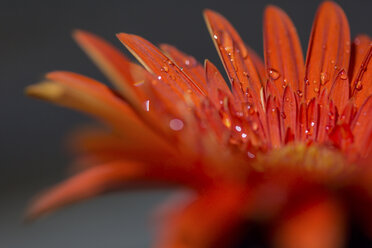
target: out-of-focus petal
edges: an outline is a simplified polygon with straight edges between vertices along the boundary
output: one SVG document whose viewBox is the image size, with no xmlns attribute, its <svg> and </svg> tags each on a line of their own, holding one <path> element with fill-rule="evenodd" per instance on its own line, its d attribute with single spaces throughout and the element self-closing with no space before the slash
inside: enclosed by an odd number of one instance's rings
<svg viewBox="0 0 372 248">
<path fill-rule="evenodd" d="M 342 248 L 345 240 L 345 221 L 344 213 L 340 206 L 340 203 L 332 199 L 323 198 L 325 199 L 315 199 L 299 205 L 283 218 L 275 228 L 274 239 L 274 247 L 279 248 Z"/>
<path fill-rule="evenodd" d="M 138 98 L 140 93 L 134 85 L 135 79 L 132 74 L 131 67 L 132 69 L 132 63 L 123 55 L 115 48 L 102 39 L 90 33 L 85 31 L 78 30 L 73 33 L 73 36 L 77 42 L 82 48 L 86 52 L 102 71 L 115 85 L 120 91 L 125 98 L 132 104 L 136 106 L 141 106 L 141 103 Z"/>
<path fill-rule="evenodd" d="M 220 247 L 222 243 L 228 246 L 233 239 L 238 227 L 242 220 L 244 204 L 249 198 L 246 194 L 245 190 L 224 187 L 222 188 L 208 190 L 200 195 L 190 204 L 179 210 L 179 212 L 172 216 L 164 223 L 165 227 L 162 231 L 156 247 L 169 248 L 201 248 Z"/>
<path fill-rule="evenodd" d="M 90 198 L 110 190 L 114 190 L 123 186 L 123 184 L 132 180 L 136 180 L 143 176 L 145 171 L 142 165 L 138 163 L 120 161 L 94 167 L 83 172 L 54 187 L 36 198 L 27 212 L 27 218 L 33 219 L 62 207 L 68 205 Z"/>
</svg>

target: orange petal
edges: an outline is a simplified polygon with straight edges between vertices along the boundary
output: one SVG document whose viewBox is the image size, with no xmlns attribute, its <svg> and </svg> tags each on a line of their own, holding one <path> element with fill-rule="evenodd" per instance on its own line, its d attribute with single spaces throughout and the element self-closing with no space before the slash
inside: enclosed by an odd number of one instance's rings
<svg viewBox="0 0 372 248">
<path fill-rule="evenodd" d="M 264 40 L 265 62 L 269 80 L 272 80 L 276 84 L 282 96 L 286 86 L 289 85 L 294 91 L 303 90 L 304 84 L 304 61 L 301 47 L 297 32 L 292 22 L 285 12 L 279 8 L 274 6 L 268 6 L 265 11 L 263 28 Z"/>
<path fill-rule="evenodd" d="M 305 141 L 307 137 L 307 131 L 308 133 L 307 126 L 307 108 L 305 103 L 304 102 L 300 104 L 299 109 L 298 115 L 298 119 L 297 124 L 298 122 L 297 129 L 297 136 L 299 139 L 300 140 Z"/>
<path fill-rule="evenodd" d="M 203 66 L 193 57 L 186 54 L 182 52 L 176 48 L 170 45 L 166 44 L 161 44 L 160 47 L 166 54 L 166 55 L 174 61 L 178 66 L 182 68 L 184 73 L 192 79 L 195 84 L 205 92 L 206 84 L 206 82 L 204 70 Z"/>
<path fill-rule="evenodd" d="M 307 131 L 307 136 L 309 140 L 313 141 L 316 139 L 318 128 L 318 119 L 319 113 L 317 100 L 314 97 L 309 103 L 307 107 L 307 124 L 308 128 Z"/>
<path fill-rule="evenodd" d="M 219 188 L 218 190 L 214 189 L 208 190 L 198 197 L 190 204 L 183 209 L 179 209 L 179 212 L 170 217 L 172 219 L 165 221 L 165 228 L 160 235 L 160 239 L 155 247 L 170 248 L 178 247 L 189 248 L 197 248 L 220 247 L 222 241 L 227 248 L 233 236 L 237 234 L 236 232 L 241 220 L 242 211 L 244 207 L 243 203 L 247 198 L 246 193 L 227 188 Z M 200 221 L 201 216 L 203 216 L 203 221 Z"/>
<path fill-rule="evenodd" d="M 131 103 L 137 106 L 142 104 L 138 100 L 139 92 L 134 85 L 136 82 L 133 76 L 131 71 L 132 65 L 130 61 L 115 48 L 108 43 L 102 39 L 88 32 L 78 30 L 73 33 L 73 37 L 82 48 L 92 59 L 102 71 L 115 85 L 120 91 L 125 98 Z"/>
<path fill-rule="evenodd" d="M 337 201 L 330 199 L 315 199 L 296 207 L 294 211 L 284 218 L 276 228 L 275 231 L 274 247 L 283 248 L 281 247 L 290 248 L 340 248 L 344 246 L 345 224 L 344 213 Z"/>
<path fill-rule="evenodd" d="M 282 132 L 280 122 L 280 118 L 281 118 L 279 109 L 278 108 L 277 104 L 275 104 L 275 99 L 271 96 L 269 96 L 267 103 L 267 111 L 266 109 L 267 115 L 267 124 L 269 132 L 269 134 L 273 148 L 279 148 L 282 143 L 282 138 L 284 138 Z"/>
<path fill-rule="evenodd" d="M 309 100 L 318 95 L 322 88 L 327 88 L 328 92 L 329 92 L 333 84 L 338 73 L 344 69 L 346 77 L 349 65 L 350 55 L 350 32 L 348 23 L 345 15 L 342 9 L 334 2 L 327 1 L 322 3 L 317 12 L 313 26 L 307 53 L 305 72 L 305 89 L 306 99 Z"/>
<path fill-rule="evenodd" d="M 133 180 L 139 179 L 139 177 L 143 175 L 143 166 L 137 163 L 119 161 L 121 162 L 114 162 L 89 169 L 73 177 L 49 190 L 38 197 L 35 200 L 31 205 L 27 212 L 27 219 L 34 219 L 40 216 L 53 211 L 67 205 L 72 204 L 87 199 L 105 192 L 109 190 L 114 190 L 122 186 L 126 182 Z"/>
<path fill-rule="evenodd" d="M 235 104 L 235 102 L 230 90 L 227 84 L 222 76 L 218 70 L 210 61 L 206 60 L 205 63 L 205 71 L 207 84 L 206 88 L 207 88 L 208 95 L 209 97 L 216 106 L 220 106 L 219 102 L 220 100 L 218 94 L 218 89 L 223 91 L 232 102 L 230 103 Z"/>
<path fill-rule="evenodd" d="M 254 93 L 258 95 L 262 86 L 261 80 L 254 62 L 250 56 L 249 52 L 239 35 L 229 22 L 221 15 L 211 10 L 205 10 L 204 15 L 208 28 L 218 52 L 222 60 L 229 77 L 232 85 L 239 97 L 242 97 L 247 88 L 250 88 Z"/>
<path fill-rule="evenodd" d="M 331 89 L 329 97 L 334 103 L 337 108 L 338 112 L 338 113 L 342 113 L 350 97 L 350 92 L 349 81 L 344 70 L 341 70 L 336 77 L 335 81 Z"/>
<path fill-rule="evenodd" d="M 372 41 L 370 37 L 368 35 L 363 34 L 356 36 L 354 40 L 351 47 L 351 54 L 349 70 L 349 78 L 352 79 L 351 82 L 355 82 L 356 77 L 365 56 L 369 48 Z"/>
<path fill-rule="evenodd" d="M 372 77 L 372 41 L 369 45 L 368 49 L 360 65 L 360 67 L 358 71 L 355 76 L 355 80 L 350 84 L 354 87 L 353 92 L 353 96 L 355 99 L 355 103 L 358 107 L 362 105 L 365 100 L 371 95 L 372 95 L 372 83 L 371 85 Z"/>
<path fill-rule="evenodd" d="M 292 132 L 296 130 L 297 122 L 297 104 L 295 95 L 290 86 L 287 86 L 284 92 L 283 99 L 282 112 L 283 110 L 283 117 L 282 115 L 284 126 L 284 130 L 287 130 L 289 127 Z"/>
<path fill-rule="evenodd" d="M 140 141 L 147 145 L 152 146 L 156 144 L 164 148 L 168 146 L 165 142 L 140 121 L 128 105 L 107 88 L 106 86 L 94 80 L 81 75 L 69 72 L 61 72 L 57 71 L 45 75 L 49 81 L 30 86 L 26 90 L 29 95 L 53 102 L 57 104 L 75 109 L 89 114 L 100 119 L 113 128 L 122 135 L 133 140 Z"/>
<path fill-rule="evenodd" d="M 372 96 L 369 96 L 362 106 L 360 108 L 356 116 L 352 122 L 351 126 L 354 137 L 355 142 L 354 143 L 356 150 L 366 156 L 365 151 L 369 146 L 370 144 L 370 135 L 372 131 Z"/>
<path fill-rule="evenodd" d="M 121 33 L 117 35 L 119 39 L 127 48 L 141 63 L 146 69 L 155 75 L 161 80 L 168 84 L 174 84 L 182 94 L 190 94 L 191 98 L 193 99 L 194 103 L 198 103 L 200 96 L 205 95 L 202 89 L 191 80 L 188 76 L 184 74 L 182 70 L 176 65 L 157 48 L 146 40 L 138 36 L 124 33 Z"/>
</svg>

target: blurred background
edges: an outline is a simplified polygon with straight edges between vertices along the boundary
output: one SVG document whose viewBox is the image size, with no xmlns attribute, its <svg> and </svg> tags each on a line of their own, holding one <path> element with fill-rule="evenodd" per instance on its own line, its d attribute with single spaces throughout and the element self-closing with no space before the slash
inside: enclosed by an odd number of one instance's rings
<svg viewBox="0 0 372 248">
<path fill-rule="evenodd" d="M 202 17 L 202 10 L 206 8 L 217 10 L 227 17 L 239 31 L 245 42 L 262 54 L 262 13 L 266 4 L 275 4 L 287 11 L 296 25 L 304 48 L 306 48 L 309 34 L 317 6 L 322 1 L 266 1 L 236 1 L 230 0 L 186 1 L 146 1 L 142 0 L 130 1 L 104 1 L 100 0 L 82 1 L 75 0 L 53 1 L 49 0 L 17 1 L 2 0 L 0 4 L 0 242 L 0 248 L 37 247 L 70 248 L 127 247 L 149 247 L 152 239 L 151 232 L 151 210 L 169 195 L 168 191 L 144 192 L 130 192 L 101 197 L 79 205 L 71 207 L 31 224 L 22 223 L 23 211 L 32 197 L 45 188 L 63 179 L 67 175 L 66 168 L 70 159 L 63 145 L 64 136 L 75 127 L 92 121 L 80 114 L 25 97 L 22 90 L 27 86 L 42 79 L 44 73 L 53 70 L 68 70 L 84 74 L 105 82 L 106 80 L 72 40 L 71 31 L 78 28 L 93 32 L 107 39 L 128 54 L 116 39 L 115 34 L 119 32 L 135 33 L 144 37 L 155 43 L 169 43 L 193 55 L 201 62 L 206 58 L 219 65 L 218 58 L 211 41 Z M 372 0 L 353 0 L 351 1 L 337 1 L 344 9 L 349 19 L 352 35 L 364 32 L 372 35 L 371 18 Z M 357 233 L 351 237 L 359 245 L 353 247 L 371 247 L 370 243 L 359 241 L 364 238 Z"/>
</svg>

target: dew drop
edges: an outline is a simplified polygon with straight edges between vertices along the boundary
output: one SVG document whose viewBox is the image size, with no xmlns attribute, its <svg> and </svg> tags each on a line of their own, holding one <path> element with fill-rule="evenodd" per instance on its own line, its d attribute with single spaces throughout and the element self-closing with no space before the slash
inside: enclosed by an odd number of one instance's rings
<svg viewBox="0 0 372 248">
<path fill-rule="evenodd" d="M 315 89 L 314 87 L 314 92 L 317 93 L 321 90 L 317 87 Z"/>
<path fill-rule="evenodd" d="M 247 152 L 248 157 L 253 159 L 254 157 L 255 159 L 255 155 L 253 153 L 249 152 Z"/>
<path fill-rule="evenodd" d="M 247 136 L 247 134 L 246 133 L 242 133 L 241 135 L 244 140 Z"/>
<path fill-rule="evenodd" d="M 213 37 L 216 41 L 218 38 L 217 34 L 214 34 Z"/>
<path fill-rule="evenodd" d="M 271 79 L 275 80 L 279 78 L 280 76 L 279 72 L 274 69 L 270 69 L 269 71 L 269 75 Z"/>
<path fill-rule="evenodd" d="M 321 85 L 324 85 L 329 81 L 328 76 L 326 72 L 321 72 L 320 75 L 320 79 Z"/>
<path fill-rule="evenodd" d="M 182 120 L 178 119 L 172 119 L 169 123 L 170 128 L 175 131 L 179 131 L 183 128 L 184 124 Z"/>
<path fill-rule="evenodd" d="M 255 131 L 259 130 L 258 129 L 258 124 L 255 122 L 253 122 L 252 125 L 252 129 Z"/>
<path fill-rule="evenodd" d="M 341 79 L 344 80 L 346 80 L 348 77 L 346 72 L 343 68 L 340 72 L 340 74 L 339 74 Z"/>
<path fill-rule="evenodd" d="M 237 125 L 236 127 L 235 125 L 235 130 L 239 132 L 241 132 L 242 128 L 241 127 Z"/>
<path fill-rule="evenodd" d="M 169 68 L 167 66 L 163 66 L 162 69 L 164 72 L 168 72 L 169 70 Z"/>
<path fill-rule="evenodd" d="M 289 102 L 290 100 L 289 96 L 288 98 L 287 96 L 285 99 L 286 102 Z"/>
<path fill-rule="evenodd" d="M 163 78 L 160 76 L 158 76 L 157 79 L 160 80 Z"/>
<path fill-rule="evenodd" d="M 297 90 L 297 95 L 301 98 L 303 96 L 303 92 L 301 90 Z"/>
<path fill-rule="evenodd" d="M 363 86 L 362 81 L 358 81 L 355 86 L 355 89 L 359 91 L 363 89 Z"/>
<path fill-rule="evenodd" d="M 147 100 L 143 103 L 145 111 L 149 112 L 150 108 L 150 100 Z"/>
</svg>

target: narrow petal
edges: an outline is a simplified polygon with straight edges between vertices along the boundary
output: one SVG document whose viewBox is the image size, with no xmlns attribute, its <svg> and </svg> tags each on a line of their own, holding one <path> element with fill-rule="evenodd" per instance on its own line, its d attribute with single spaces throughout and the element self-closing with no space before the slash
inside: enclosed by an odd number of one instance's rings
<svg viewBox="0 0 372 248">
<path fill-rule="evenodd" d="M 307 124 L 307 108 L 305 103 L 304 102 L 300 104 L 299 109 L 298 115 L 298 119 L 297 124 L 298 122 L 297 129 L 297 136 L 299 139 L 300 140 L 305 141 L 307 137 L 307 131 L 308 133 Z"/>
<path fill-rule="evenodd" d="M 207 87 L 207 92 L 209 97 L 216 106 L 220 105 L 219 101 L 220 101 L 219 93 L 218 90 L 221 90 L 232 102 L 232 104 L 235 104 L 235 102 L 230 90 L 227 84 L 222 76 L 218 70 L 210 61 L 206 60 L 205 63 L 205 72 L 207 84 L 206 89 Z"/>
<path fill-rule="evenodd" d="M 63 106 L 72 108 L 86 113 L 96 117 L 115 129 L 119 133 L 125 137 L 142 142 L 147 145 L 152 146 L 156 144 L 164 148 L 169 146 L 165 142 L 147 127 L 136 115 L 127 104 L 118 97 L 108 88 L 104 85 L 94 80 L 81 75 L 69 72 L 64 72 L 56 71 L 46 75 L 47 81 L 35 85 L 29 86 L 26 90 L 29 95 L 49 101 Z"/>
<path fill-rule="evenodd" d="M 319 8 L 314 21 L 307 54 L 305 70 L 305 94 L 308 101 L 315 96 L 318 96 L 322 88 L 327 88 L 329 93 L 337 75 L 341 70 L 345 71 L 346 78 L 349 65 L 350 55 L 350 32 L 348 23 L 345 15 L 342 9 L 334 2 L 326 1 Z"/>
<path fill-rule="evenodd" d="M 265 9 L 263 30 L 264 36 L 264 40 L 265 62 L 269 80 L 272 80 L 276 84 L 282 96 L 286 86 L 289 85 L 294 91 L 303 90 L 304 84 L 304 61 L 301 47 L 297 32 L 292 22 L 285 12 L 274 6 L 269 6 Z"/>
<path fill-rule="evenodd" d="M 293 133 L 296 129 L 297 125 L 297 104 L 295 95 L 293 91 L 290 86 L 287 86 L 284 92 L 283 99 L 282 112 L 284 113 L 282 114 L 284 125 L 284 130 L 285 130 L 291 129 Z"/>
<path fill-rule="evenodd" d="M 301 205 L 294 209 L 293 212 L 286 216 L 276 228 L 274 247 L 281 248 L 285 247 L 286 248 L 339 248 L 343 247 L 344 242 L 345 226 L 344 214 L 338 202 L 331 199 L 315 199 L 315 200 Z"/>
<path fill-rule="evenodd" d="M 371 42 L 360 65 L 360 67 L 358 71 L 355 76 L 355 78 L 351 85 L 352 85 L 353 89 L 353 96 L 355 99 L 355 103 L 358 107 L 362 105 L 365 100 L 371 95 L 372 95 L 372 83 L 371 85 L 372 79 L 372 42 Z"/>
<path fill-rule="evenodd" d="M 362 34 L 357 36 L 356 36 L 351 46 L 351 54 L 349 70 L 349 79 L 353 79 L 352 80 L 351 82 L 355 82 L 356 76 L 360 68 L 364 58 L 369 48 L 372 41 L 372 40 L 368 35 Z"/>
<path fill-rule="evenodd" d="M 161 44 L 160 47 L 166 54 L 166 55 L 174 61 L 179 67 L 183 69 L 183 72 L 189 76 L 193 81 L 200 88 L 205 92 L 206 84 L 206 82 L 204 70 L 203 66 L 193 57 L 184 53 L 176 48 L 170 45 L 166 44 Z"/>
<path fill-rule="evenodd" d="M 337 108 L 338 112 L 338 113 L 342 113 L 350 97 L 350 86 L 349 81 L 345 74 L 347 73 L 343 70 L 341 70 L 336 77 L 335 81 L 331 89 L 329 97 L 334 103 Z"/>
<path fill-rule="evenodd" d="M 62 207 L 68 205 L 87 199 L 105 192 L 109 190 L 114 190 L 121 186 L 126 182 L 139 179 L 144 174 L 143 167 L 139 164 L 131 162 L 113 162 L 109 164 L 94 167 L 79 174 L 58 185 L 36 198 L 27 212 L 27 219 L 33 219 Z"/>
<path fill-rule="evenodd" d="M 370 135 L 372 131 L 372 96 L 369 96 L 362 106 L 360 108 L 356 116 L 353 121 L 351 126 L 354 137 L 354 144 L 356 151 L 366 156 L 365 152 L 366 148 L 368 148 L 370 144 Z"/>
<path fill-rule="evenodd" d="M 318 126 L 319 112 L 317 100 L 314 97 L 309 103 L 307 107 L 307 127 L 308 125 L 307 134 L 307 138 L 312 141 L 314 141 L 315 140 L 317 136 Z"/>
<path fill-rule="evenodd" d="M 272 147 L 275 148 L 279 148 L 282 143 L 282 139 L 284 135 L 282 134 L 280 122 L 280 112 L 278 108 L 277 104 L 275 104 L 275 99 L 272 97 L 270 95 L 267 104 L 267 111 L 266 109 L 267 115 L 267 120 L 268 124 L 267 125 L 269 130 L 269 134 L 271 141 Z"/>
<path fill-rule="evenodd" d="M 139 92 L 134 85 L 136 82 L 131 70 L 132 66 L 131 62 L 115 48 L 108 43 L 102 39 L 92 34 L 85 31 L 76 30 L 73 35 L 76 41 L 82 48 L 92 59 L 102 71 L 115 85 L 120 91 L 125 98 L 131 103 L 135 105 L 141 105 L 138 99 Z"/>
<path fill-rule="evenodd" d="M 239 97 L 243 96 L 247 88 L 250 88 L 254 93 L 258 95 L 262 86 L 262 83 L 256 67 L 253 60 L 249 55 L 249 52 L 236 30 L 232 26 L 222 15 L 210 10 L 205 10 L 204 15 L 209 31 L 229 77 L 232 85 Z"/>
<path fill-rule="evenodd" d="M 188 76 L 184 74 L 182 70 L 176 65 L 157 48 L 146 40 L 138 36 L 124 33 L 121 33 L 117 35 L 119 39 L 127 48 L 141 63 L 146 69 L 155 75 L 161 80 L 168 84 L 172 84 L 177 87 L 179 91 L 183 94 L 189 94 L 192 99 L 195 103 L 199 103 L 201 95 L 205 95 L 202 89 L 191 80 Z"/>
</svg>

